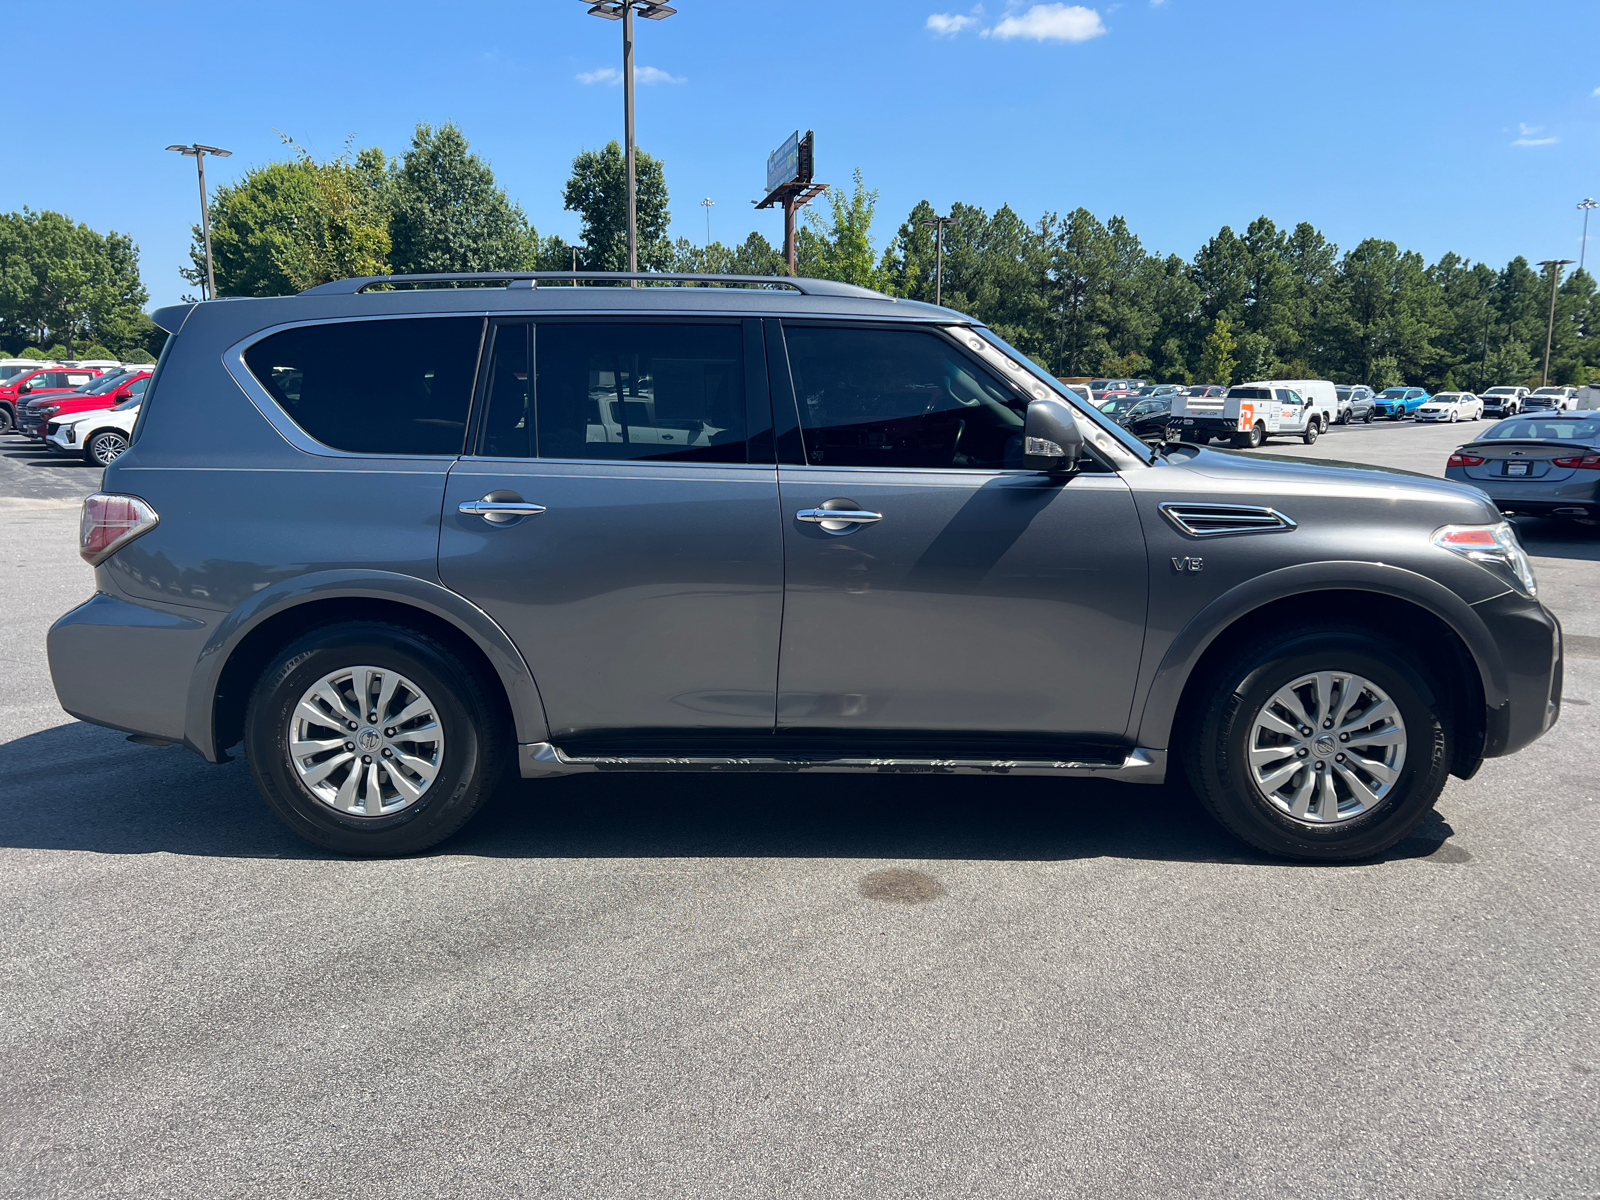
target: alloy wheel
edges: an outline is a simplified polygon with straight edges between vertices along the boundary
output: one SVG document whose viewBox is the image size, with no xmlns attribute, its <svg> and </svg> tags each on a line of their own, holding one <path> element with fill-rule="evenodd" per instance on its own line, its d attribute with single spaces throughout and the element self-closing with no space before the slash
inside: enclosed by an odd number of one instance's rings
<svg viewBox="0 0 1600 1200">
<path fill-rule="evenodd" d="M 402 811 L 419 801 L 443 768 L 444 736 L 434 703 L 416 684 L 391 669 L 369 666 L 343 668 L 323 677 L 305 692 L 290 715 L 289 758 L 302 784 L 324 804 L 346 816 L 385 817 Z"/>
<path fill-rule="evenodd" d="M 1247 753 L 1252 781 L 1262 797 L 1292 819 L 1311 826 L 1347 822 L 1376 808 L 1388 799 L 1404 767 L 1407 742 L 1404 720 L 1397 706 L 1376 684 L 1358 675 L 1333 670 L 1303 675 L 1278 690 L 1257 712 L 1251 727 Z"/>
</svg>

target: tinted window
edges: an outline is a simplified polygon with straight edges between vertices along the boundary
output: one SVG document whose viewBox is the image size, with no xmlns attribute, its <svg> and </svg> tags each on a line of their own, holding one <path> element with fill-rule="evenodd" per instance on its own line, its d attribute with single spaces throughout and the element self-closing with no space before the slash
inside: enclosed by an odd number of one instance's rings
<svg viewBox="0 0 1600 1200">
<path fill-rule="evenodd" d="M 1247 400 L 1271 400 L 1271 389 L 1242 387 L 1233 387 L 1227 393 L 1228 398 Z"/>
<path fill-rule="evenodd" d="M 735 324 L 539 324 L 535 334 L 535 447 L 538 457 L 557 458 L 739 463 L 747 462 L 742 330 Z M 491 437 L 506 427 L 499 392 L 491 396 L 485 425 Z M 494 363 L 492 381 L 516 372 L 509 358 L 505 367 Z M 502 390 L 515 407 L 518 388 L 508 380 Z"/>
<path fill-rule="evenodd" d="M 808 462 L 833 466 L 1019 469 L 1026 404 L 940 337 L 923 331 L 789 327 L 785 331 Z"/>
<path fill-rule="evenodd" d="M 1514 417 L 1494 425 L 1476 440 L 1554 440 L 1593 443 L 1600 439 L 1600 422 L 1555 418 L 1532 418 Z"/>
<path fill-rule="evenodd" d="M 269 336 L 248 349 L 243 356 L 251 372 L 301 430 L 333 449 L 358 453 L 451 456 L 461 453 L 483 322 L 481 318 L 450 317 L 331 323 L 300 327 Z"/>
</svg>

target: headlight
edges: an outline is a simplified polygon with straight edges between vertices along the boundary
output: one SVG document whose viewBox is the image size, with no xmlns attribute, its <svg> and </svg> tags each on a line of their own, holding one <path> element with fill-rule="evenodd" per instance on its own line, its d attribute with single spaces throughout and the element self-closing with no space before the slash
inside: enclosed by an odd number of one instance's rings
<svg viewBox="0 0 1600 1200">
<path fill-rule="evenodd" d="M 51 417 L 60 411 L 60 406 L 54 405 L 47 406 L 40 410 L 39 415 L 45 418 Z"/>
<path fill-rule="evenodd" d="M 1504 577 L 1531 597 L 1537 596 L 1537 586 L 1530 560 L 1520 545 L 1514 530 L 1508 522 L 1502 521 L 1492 525 L 1450 525 L 1437 530 L 1432 539 L 1434 545 L 1465 557 Z"/>
</svg>

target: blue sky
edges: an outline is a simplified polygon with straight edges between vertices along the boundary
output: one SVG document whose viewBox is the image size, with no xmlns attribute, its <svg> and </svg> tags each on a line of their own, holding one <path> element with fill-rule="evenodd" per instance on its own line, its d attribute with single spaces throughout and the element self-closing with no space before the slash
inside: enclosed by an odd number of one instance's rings
<svg viewBox="0 0 1600 1200">
<path fill-rule="evenodd" d="M 1122 213 L 1149 249 L 1189 256 L 1225 222 L 1238 230 L 1262 212 L 1284 225 L 1309 219 L 1344 248 L 1375 235 L 1435 257 L 1447 250 L 1499 266 L 1512 256 L 1577 258 L 1581 221 L 1575 203 L 1600 189 L 1600 5 L 1593 0 L 1419 3 L 1402 0 L 1144 0 L 1078 5 L 988 0 L 977 9 L 944 0 L 674 0 L 678 16 L 639 24 L 637 60 L 653 79 L 638 88 L 639 145 L 665 160 L 677 234 L 704 239 L 703 197 L 713 197 L 712 235 L 729 242 L 755 228 L 778 241 L 781 217 L 752 211 L 768 152 L 796 128 L 816 130 L 819 179 L 845 184 L 856 166 L 881 194 L 876 235 L 880 250 L 916 200 L 1012 206 L 1026 219 L 1083 205 L 1103 218 Z M 49 207 L 135 237 L 154 304 L 173 301 L 186 288 L 177 275 L 198 203 L 192 164 L 161 147 L 195 139 L 236 151 L 209 174 L 224 179 L 282 154 L 276 128 L 326 157 L 347 138 L 399 151 L 417 121 L 456 120 L 542 233 L 577 237 L 577 215 L 562 210 L 560 192 L 575 153 L 621 135 L 620 26 L 587 16 L 580 0 L 479 0 L 473 3 L 267 0 L 74 3 L 28 3 L 0 0 L 0 36 L 10 53 L 0 210 Z M 33 75 L 19 49 L 52 47 L 54 66 Z M 88 66 L 75 76 L 60 66 L 74 55 Z"/>
</svg>

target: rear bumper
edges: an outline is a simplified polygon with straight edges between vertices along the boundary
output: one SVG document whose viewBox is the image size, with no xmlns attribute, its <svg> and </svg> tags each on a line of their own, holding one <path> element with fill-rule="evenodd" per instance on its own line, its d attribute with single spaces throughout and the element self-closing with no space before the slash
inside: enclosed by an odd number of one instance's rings
<svg viewBox="0 0 1600 1200">
<path fill-rule="evenodd" d="M 100 593 L 59 619 L 50 630 L 46 644 L 52 678 L 62 709 L 81 720 L 129 732 L 185 742 L 188 695 L 194 669 L 210 629 L 201 619 L 152 608 Z"/>
</svg>

